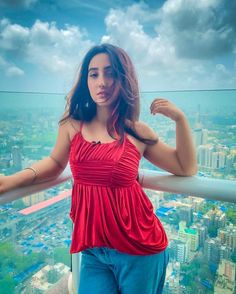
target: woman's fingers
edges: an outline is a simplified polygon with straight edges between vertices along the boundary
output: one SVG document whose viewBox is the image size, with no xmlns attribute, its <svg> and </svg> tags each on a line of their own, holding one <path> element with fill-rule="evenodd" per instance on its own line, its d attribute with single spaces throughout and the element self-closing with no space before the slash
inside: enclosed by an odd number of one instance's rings
<svg viewBox="0 0 236 294">
<path fill-rule="evenodd" d="M 154 114 L 161 111 L 164 108 L 162 107 L 167 107 L 168 105 L 168 101 L 164 99 L 155 99 L 152 103 L 150 107 L 150 110 L 152 114 Z"/>
<path fill-rule="evenodd" d="M 154 115 L 159 113 L 172 119 L 173 120 L 177 121 L 183 114 L 183 112 L 171 102 L 165 99 L 159 98 L 155 99 L 154 100 L 151 104 L 150 108 L 151 114 L 153 114 Z"/>
<path fill-rule="evenodd" d="M 151 111 L 152 114 L 160 113 L 164 113 L 168 108 L 168 106 L 164 105 L 157 105 L 153 107 Z"/>
</svg>

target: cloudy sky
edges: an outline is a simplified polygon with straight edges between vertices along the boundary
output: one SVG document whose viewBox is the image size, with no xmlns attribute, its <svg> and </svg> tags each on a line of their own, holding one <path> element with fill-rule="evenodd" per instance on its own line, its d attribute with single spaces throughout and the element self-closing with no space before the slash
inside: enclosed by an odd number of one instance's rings
<svg viewBox="0 0 236 294">
<path fill-rule="evenodd" d="M 142 1 L 120 0 L 98 0 L 94 1 L 72 0 L 0 0 L 0 90 L 19 91 L 57 92 L 64 93 L 68 92 L 74 81 L 81 61 L 86 51 L 93 45 L 103 42 L 109 42 L 119 46 L 127 51 L 134 63 L 137 71 L 142 91 L 166 90 L 236 88 L 236 0 L 160 0 Z"/>
</svg>

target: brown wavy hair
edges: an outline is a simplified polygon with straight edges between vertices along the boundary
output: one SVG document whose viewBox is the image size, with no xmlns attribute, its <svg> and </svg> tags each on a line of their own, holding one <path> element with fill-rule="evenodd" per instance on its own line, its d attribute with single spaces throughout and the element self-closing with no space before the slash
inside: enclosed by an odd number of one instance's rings
<svg viewBox="0 0 236 294">
<path fill-rule="evenodd" d="M 61 123 L 70 117 L 76 120 L 89 122 L 95 117 L 97 109 L 96 104 L 91 97 L 89 91 L 87 82 L 89 63 L 94 56 L 101 53 L 106 53 L 109 57 L 115 82 L 115 92 L 117 92 L 118 98 L 115 102 L 113 110 L 110 117 L 107 122 L 107 130 L 110 136 L 115 139 L 119 139 L 119 143 L 123 143 L 125 131 L 126 132 L 143 142 L 149 144 L 154 144 L 158 141 L 141 137 L 135 130 L 135 121 L 138 121 L 140 112 L 140 100 L 138 83 L 134 67 L 130 58 L 124 50 L 116 46 L 109 44 L 102 44 L 93 47 L 88 51 L 84 58 L 79 72 L 79 76 L 77 82 L 67 96 L 67 103 L 65 113 L 59 123 Z"/>
</svg>

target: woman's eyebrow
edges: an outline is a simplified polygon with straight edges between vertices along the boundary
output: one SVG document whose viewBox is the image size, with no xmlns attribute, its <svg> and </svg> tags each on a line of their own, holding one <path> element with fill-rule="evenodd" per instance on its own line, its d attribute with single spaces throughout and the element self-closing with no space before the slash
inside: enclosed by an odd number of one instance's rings
<svg viewBox="0 0 236 294">
<path fill-rule="evenodd" d="M 92 71 L 93 70 L 97 70 L 100 68 L 96 67 L 93 67 L 89 68 L 88 72 Z M 110 66 L 105 66 L 104 69 L 105 70 L 113 68 L 109 65 Z"/>
</svg>

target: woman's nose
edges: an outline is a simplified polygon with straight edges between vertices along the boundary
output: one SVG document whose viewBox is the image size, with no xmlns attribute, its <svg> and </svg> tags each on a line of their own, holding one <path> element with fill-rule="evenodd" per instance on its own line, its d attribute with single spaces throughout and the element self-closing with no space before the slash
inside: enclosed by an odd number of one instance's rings
<svg viewBox="0 0 236 294">
<path fill-rule="evenodd" d="M 101 76 L 100 78 L 99 76 L 98 85 L 101 87 L 105 87 L 106 83 L 106 81 L 105 77 Z"/>
</svg>

